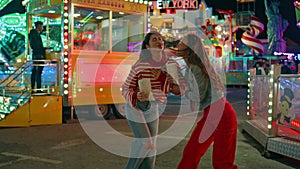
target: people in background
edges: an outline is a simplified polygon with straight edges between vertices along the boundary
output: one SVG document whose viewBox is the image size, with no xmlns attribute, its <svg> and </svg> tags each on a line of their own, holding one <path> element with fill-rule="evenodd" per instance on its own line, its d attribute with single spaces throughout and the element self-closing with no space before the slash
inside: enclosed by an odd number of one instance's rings
<svg viewBox="0 0 300 169">
<path fill-rule="evenodd" d="M 43 29 L 43 22 L 39 21 L 37 21 L 33 24 L 35 25 L 35 29 L 32 29 L 29 34 L 30 48 L 31 46 L 32 52 L 32 60 L 34 60 L 32 68 L 31 81 L 31 86 L 32 92 L 36 92 L 36 91 L 40 92 L 41 90 L 42 84 L 41 86 L 42 78 L 43 66 L 38 64 L 43 64 L 44 62 L 38 60 L 45 60 L 45 55 L 46 48 L 43 47 L 43 44 L 42 39 L 40 34 L 42 33 Z"/>
</svg>

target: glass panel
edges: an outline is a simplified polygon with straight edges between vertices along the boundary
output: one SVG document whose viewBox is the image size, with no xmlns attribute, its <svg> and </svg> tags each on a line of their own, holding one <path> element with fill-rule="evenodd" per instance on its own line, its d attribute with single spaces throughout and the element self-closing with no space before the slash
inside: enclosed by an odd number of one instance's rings
<svg viewBox="0 0 300 169">
<path fill-rule="evenodd" d="M 279 79 L 279 85 L 280 89 L 277 96 L 279 105 L 278 106 L 277 119 L 277 123 L 286 127 L 293 128 L 297 130 L 300 130 L 300 101 L 299 103 L 300 97 L 300 92 L 299 87 L 300 89 L 300 76 L 298 75 L 299 76 L 281 77 Z"/>
<path fill-rule="evenodd" d="M 256 113 L 256 115 L 266 120 L 267 120 L 268 116 L 268 112 L 270 99 L 269 95 L 270 91 L 270 86 L 272 85 L 270 82 L 270 76 L 264 76 L 260 75 L 262 76 L 254 76 L 254 80 L 251 80 L 252 92 L 252 99 L 253 109 L 252 111 Z"/>
<path fill-rule="evenodd" d="M 43 22 L 43 26 L 44 28 L 42 32 L 41 31 L 41 36 L 43 44 L 44 47 L 48 48 L 46 51 L 46 59 L 49 60 L 60 60 L 61 58 L 61 52 L 60 54 L 62 47 L 62 35 L 61 30 L 62 32 L 61 22 L 61 18 L 53 19 L 44 17 L 32 16 L 32 29 L 35 29 L 35 25 L 33 24 L 37 21 L 39 21 Z M 32 54 L 30 49 L 29 53 Z"/>
<path fill-rule="evenodd" d="M 144 15 L 132 14 L 125 14 L 121 12 L 113 12 L 112 27 L 112 45 L 113 43 L 112 49 L 113 51 L 128 52 L 133 52 L 140 51 L 143 38 L 144 34 Z"/>
<path fill-rule="evenodd" d="M 109 50 L 109 39 L 110 41 L 109 32 L 109 11 L 92 9 L 78 7 L 74 7 L 74 36 L 73 34 L 74 40 L 74 49 L 97 50 Z"/>
<path fill-rule="evenodd" d="M 43 45 L 44 47 L 48 47 L 52 49 L 56 52 L 60 52 L 62 47 L 61 44 L 61 28 L 62 30 L 61 23 L 61 19 L 48 19 L 48 22 L 46 17 L 39 17 L 33 16 L 32 21 L 32 28 L 35 29 L 34 22 L 38 21 L 42 21 L 43 23 L 44 28 L 41 34 L 42 42 L 43 40 Z M 47 21 L 49 24 L 49 34 L 47 34 Z"/>
</svg>

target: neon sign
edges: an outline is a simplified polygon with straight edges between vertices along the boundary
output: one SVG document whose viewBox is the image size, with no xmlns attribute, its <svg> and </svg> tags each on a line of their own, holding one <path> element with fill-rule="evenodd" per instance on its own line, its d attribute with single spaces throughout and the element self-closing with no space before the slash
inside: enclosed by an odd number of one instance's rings
<svg viewBox="0 0 300 169">
<path fill-rule="evenodd" d="M 153 4 L 153 8 L 158 9 L 175 8 L 181 9 L 184 8 L 184 9 L 187 8 L 192 8 L 197 9 L 198 7 L 198 1 L 196 0 L 157 0 L 155 4 L 155 1 Z"/>
<path fill-rule="evenodd" d="M 282 55 L 286 56 L 288 60 L 293 60 L 294 59 L 296 61 L 300 61 L 300 54 L 294 53 L 280 52 L 276 52 L 275 50 L 274 55 L 277 56 L 282 56 Z"/>
</svg>

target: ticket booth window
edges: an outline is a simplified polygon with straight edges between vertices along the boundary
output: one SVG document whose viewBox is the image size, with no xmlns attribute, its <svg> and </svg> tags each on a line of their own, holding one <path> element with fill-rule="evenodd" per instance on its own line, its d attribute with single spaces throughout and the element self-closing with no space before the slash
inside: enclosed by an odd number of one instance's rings
<svg viewBox="0 0 300 169">
<path fill-rule="evenodd" d="M 109 38 L 110 40 L 108 29 L 109 11 L 92 9 L 88 8 L 76 7 L 74 7 L 74 35 L 73 33 L 74 41 L 74 49 L 98 50 L 109 50 Z"/>
<path fill-rule="evenodd" d="M 129 14 L 122 12 L 116 12 L 107 10 L 78 7 L 74 6 L 74 32 L 73 36 L 74 40 L 74 49 L 95 50 L 104 51 L 108 51 L 112 48 L 112 51 L 121 52 L 132 52 L 140 50 L 142 39 L 143 41 L 143 33 L 145 28 L 144 23 L 144 14 Z M 110 19 L 110 12 L 112 12 L 112 16 Z"/>
<path fill-rule="evenodd" d="M 112 15 L 112 51 L 125 52 L 135 52 L 140 50 L 141 48 L 141 44 L 143 39 L 144 21 L 144 15 L 138 14 L 128 14 L 121 12 L 113 12 Z"/>
</svg>

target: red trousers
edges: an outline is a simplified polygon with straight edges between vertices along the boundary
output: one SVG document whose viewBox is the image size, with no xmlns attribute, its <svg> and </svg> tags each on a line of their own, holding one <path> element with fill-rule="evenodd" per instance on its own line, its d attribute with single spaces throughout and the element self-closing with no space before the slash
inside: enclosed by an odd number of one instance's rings
<svg viewBox="0 0 300 169">
<path fill-rule="evenodd" d="M 201 158 L 205 153 L 213 141 L 213 152 L 212 161 L 214 169 L 237 169 L 238 167 L 234 164 L 236 148 L 237 126 L 237 121 L 236 114 L 231 104 L 224 98 L 222 98 L 212 104 L 208 107 L 204 109 L 204 113 L 202 118 L 197 124 L 187 144 L 184 149 L 182 158 L 179 164 L 177 169 L 197 169 Z"/>
</svg>

